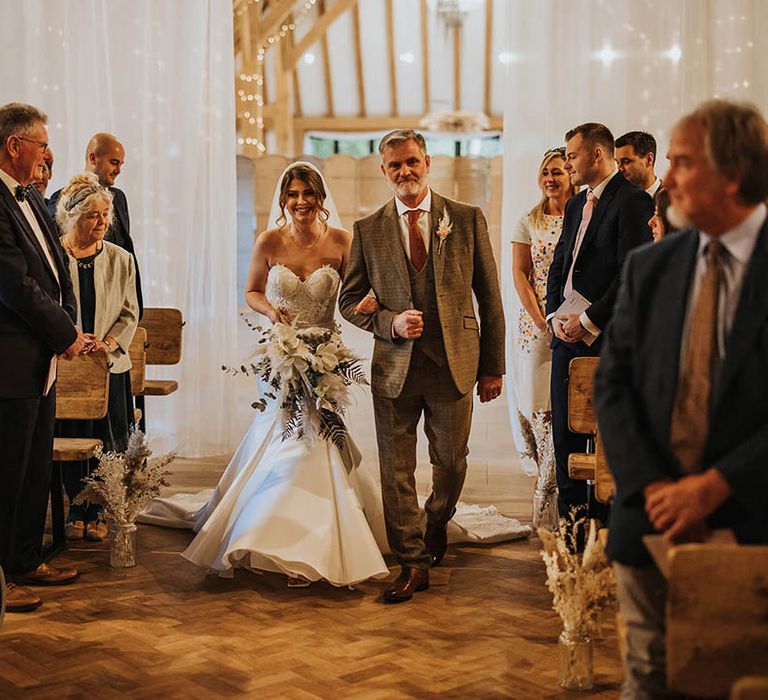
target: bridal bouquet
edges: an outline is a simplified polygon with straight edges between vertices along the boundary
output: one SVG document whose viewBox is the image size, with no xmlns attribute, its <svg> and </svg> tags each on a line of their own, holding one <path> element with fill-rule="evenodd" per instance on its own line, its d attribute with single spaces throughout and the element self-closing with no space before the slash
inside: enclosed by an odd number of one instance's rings
<svg viewBox="0 0 768 700">
<path fill-rule="evenodd" d="M 292 436 L 313 440 L 317 437 L 332 441 L 340 450 L 344 448 L 347 431 L 342 417 L 351 402 L 350 387 L 354 384 L 368 384 L 361 366 L 361 359 L 343 344 L 338 326 L 331 329 L 319 327 L 298 328 L 295 322 L 280 322 L 267 329 L 252 325 L 245 319 L 250 328 L 262 334 L 250 363 L 237 368 L 222 366 L 223 370 L 233 375 L 242 374 L 259 377 L 269 388 L 251 407 L 262 411 L 266 409 L 267 399 L 279 401 L 284 440 Z"/>
<path fill-rule="evenodd" d="M 586 526 L 585 517 L 578 517 L 568 522 L 564 519 L 560 519 L 560 528 L 556 533 L 540 527 L 538 533 L 543 545 L 541 556 L 546 566 L 547 586 L 553 596 L 553 609 L 559 614 L 566 630 L 582 633 L 591 633 L 599 623 L 600 613 L 615 602 L 615 583 L 612 569 L 606 558 L 602 543 L 597 536 L 597 528 L 594 520 L 589 521 L 589 528 L 583 555 L 575 553 L 580 530 Z"/>
<path fill-rule="evenodd" d="M 165 467 L 175 459 L 176 455 L 172 452 L 154 460 L 149 459 L 152 453 L 142 432 L 136 429 L 130 436 L 126 452 L 121 453 L 97 451 L 96 456 L 99 460 L 99 466 L 84 480 L 85 486 L 75 499 L 75 504 L 81 504 L 87 501 L 99 503 L 103 506 L 106 516 L 117 523 L 125 524 L 135 522 L 137 515 L 151 499 L 159 495 L 161 487 L 169 485 L 166 478 L 169 474 Z"/>
</svg>

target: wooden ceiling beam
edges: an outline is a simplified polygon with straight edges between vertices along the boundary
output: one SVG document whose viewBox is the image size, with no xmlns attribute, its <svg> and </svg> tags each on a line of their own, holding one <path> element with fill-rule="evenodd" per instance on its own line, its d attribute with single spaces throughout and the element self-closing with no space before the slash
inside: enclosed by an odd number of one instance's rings
<svg viewBox="0 0 768 700">
<path fill-rule="evenodd" d="M 461 98 L 462 82 L 461 78 L 462 64 L 462 25 L 460 24 L 453 28 L 454 35 L 453 39 L 453 66 L 454 88 L 454 111 L 461 111 Z"/>
<path fill-rule="evenodd" d="M 430 54 L 429 33 L 429 18 L 427 0 L 421 0 L 421 33 L 422 55 L 423 88 L 424 102 L 424 114 L 428 113 L 431 108 Z"/>
<path fill-rule="evenodd" d="M 327 30 L 321 34 L 320 40 L 326 100 L 326 108 L 327 116 L 331 117 L 335 117 L 335 110 L 330 60 Z M 322 17 L 325 13 L 325 0 L 318 0 L 318 7 Z"/>
<path fill-rule="evenodd" d="M 387 48 L 391 97 L 390 102 L 390 112 L 392 117 L 398 117 L 399 111 L 397 89 L 397 77 L 394 38 L 394 17 L 393 0 L 386 0 L 386 26 Z"/>
<path fill-rule="evenodd" d="M 419 129 L 419 121 L 422 115 L 413 115 L 411 116 L 385 117 L 370 116 L 366 117 L 303 117 L 294 119 L 294 125 L 297 130 L 306 131 L 385 131 L 402 128 L 408 128 Z M 490 117 L 490 130 L 501 130 L 503 122 L 502 117 Z M 459 139 L 467 135 L 458 132 L 454 135 Z"/>
<path fill-rule="evenodd" d="M 352 19 L 355 55 L 358 99 L 359 105 L 358 114 L 363 117 L 367 115 L 367 111 L 365 97 L 365 84 L 363 68 L 360 23 L 359 3 L 355 3 L 352 9 L 353 15 Z"/>
<path fill-rule="evenodd" d="M 319 17 L 312 27 L 302 39 L 293 49 L 291 61 L 294 67 L 303 54 L 322 37 L 335 20 L 354 5 L 356 4 L 358 0 L 337 0 L 333 6 L 332 6 Z"/>
<path fill-rule="evenodd" d="M 493 45 L 493 10 L 494 0 L 485 0 L 485 59 L 484 82 L 484 111 L 486 115 L 491 115 L 491 110 L 492 91 L 493 65 L 492 55 Z"/>
<path fill-rule="evenodd" d="M 275 2 L 270 4 L 270 8 L 265 14 L 260 17 L 259 27 L 259 31 L 256 37 L 256 44 L 261 45 L 265 43 L 269 37 L 279 32 L 282 26 L 289 23 L 288 19 L 292 12 L 296 0 L 275 0 Z"/>
</svg>

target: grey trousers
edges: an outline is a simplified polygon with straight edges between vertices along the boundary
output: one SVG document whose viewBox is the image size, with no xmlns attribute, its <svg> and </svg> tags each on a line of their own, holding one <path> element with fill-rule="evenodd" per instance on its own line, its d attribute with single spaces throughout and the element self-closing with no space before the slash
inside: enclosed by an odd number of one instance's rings
<svg viewBox="0 0 768 700">
<path fill-rule="evenodd" d="M 639 568 L 624 565 L 614 562 L 613 566 L 616 579 L 619 607 L 627 625 L 627 651 L 623 660 L 624 680 L 620 697 L 624 700 L 653 700 L 681 697 L 667 689 L 666 672 L 665 612 L 667 587 L 666 580 L 655 566 Z"/>
<path fill-rule="evenodd" d="M 423 413 L 432 471 L 432 491 L 425 505 L 428 522 L 437 525 L 444 525 L 451 519 L 465 480 L 473 401 L 471 392 L 463 396 L 457 391 L 448 366 L 440 367 L 425 358 L 415 354 L 400 396 L 394 399 L 373 395 L 385 519 L 389 546 L 401 565 L 428 570 L 430 563 L 421 529 L 414 472 L 417 464 L 417 426 Z"/>
</svg>

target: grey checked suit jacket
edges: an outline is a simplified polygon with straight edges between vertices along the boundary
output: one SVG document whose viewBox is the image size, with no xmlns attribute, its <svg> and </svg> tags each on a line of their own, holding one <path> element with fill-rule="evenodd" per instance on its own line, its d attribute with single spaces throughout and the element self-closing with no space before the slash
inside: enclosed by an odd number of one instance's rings
<svg viewBox="0 0 768 700">
<path fill-rule="evenodd" d="M 463 394 L 470 392 L 479 376 L 498 376 L 504 374 L 504 347 L 505 325 L 495 263 L 484 216 L 479 208 L 447 199 L 433 191 L 431 215 L 432 238 L 431 242 L 438 310 L 448 365 L 457 388 Z M 372 391 L 386 398 L 396 398 L 401 393 L 410 364 L 413 342 L 391 336 L 393 317 L 412 306 L 409 274 L 394 198 L 371 215 L 356 222 L 348 267 L 339 299 L 340 312 L 348 321 L 374 334 L 375 340 L 371 372 Z M 354 313 L 353 308 L 372 288 L 381 307 L 378 312 L 368 316 Z M 454 226 L 438 254 L 437 229 L 445 211 Z M 479 320 L 475 315 L 473 292 L 477 302 Z"/>
</svg>

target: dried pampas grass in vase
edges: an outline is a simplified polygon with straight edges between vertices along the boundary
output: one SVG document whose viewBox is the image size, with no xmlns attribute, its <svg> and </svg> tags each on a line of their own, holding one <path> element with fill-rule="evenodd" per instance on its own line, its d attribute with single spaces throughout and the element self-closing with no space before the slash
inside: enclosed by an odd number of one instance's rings
<svg viewBox="0 0 768 700">
<path fill-rule="evenodd" d="M 136 530 L 135 520 L 138 514 L 152 499 L 159 495 L 161 487 L 169 485 L 166 479 L 170 472 L 165 468 L 177 457 L 174 451 L 156 459 L 150 459 L 152 453 L 142 431 L 136 430 L 130 434 L 127 450 L 123 453 L 97 451 L 99 465 L 85 480 L 85 487 L 75 499 L 75 504 L 81 504 L 87 501 L 100 503 L 110 524 L 110 566 L 122 568 L 135 566 Z"/>
<path fill-rule="evenodd" d="M 553 608 L 563 621 L 563 629 L 558 640 L 560 656 L 559 674 L 560 686 L 570 689 L 590 689 L 593 685 L 592 636 L 599 627 L 601 612 L 614 605 L 616 600 L 615 583 L 612 569 L 606 557 L 602 543 L 597 535 L 598 528 L 595 520 L 588 520 L 572 511 L 570 519 L 561 519 L 559 530 L 555 532 L 542 528 L 537 531 L 543 544 L 541 555 L 546 567 L 547 585 L 553 596 Z M 578 554 L 578 547 L 584 528 L 588 528 L 583 554 Z"/>
</svg>

